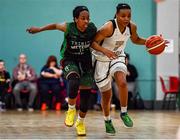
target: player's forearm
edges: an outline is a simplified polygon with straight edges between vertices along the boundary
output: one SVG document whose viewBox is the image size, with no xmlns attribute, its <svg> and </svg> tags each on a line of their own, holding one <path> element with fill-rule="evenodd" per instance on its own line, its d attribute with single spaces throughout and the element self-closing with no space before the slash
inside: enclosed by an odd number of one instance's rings
<svg viewBox="0 0 180 140">
<path fill-rule="evenodd" d="M 103 53 L 104 53 L 104 48 L 100 46 L 97 42 L 94 41 L 91 46 L 94 50 L 99 51 Z"/>
<path fill-rule="evenodd" d="M 47 25 L 43 27 L 40 28 L 40 33 L 41 31 L 52 30 L 56 30 L 57 28 L 56 29 L 56 24 L 50 24 L 48 25 Z"/>
<path fill-rule="evenodd" d="M 137 39 L 132 42 L 136 44 L 139 45 L 145 45 L 146 39 L 140 38 L 138 37 Z"/>
</svg>

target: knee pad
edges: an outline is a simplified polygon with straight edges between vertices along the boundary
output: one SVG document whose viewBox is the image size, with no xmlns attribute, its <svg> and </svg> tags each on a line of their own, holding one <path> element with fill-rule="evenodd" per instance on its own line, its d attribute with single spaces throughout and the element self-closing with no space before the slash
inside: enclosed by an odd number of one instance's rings
<svg viewBox="0 0 180 140">
<path fill-rule="evenodd" d="M 63 74 L 66 79 L 68 79 L 70 75 L 71 78 L 72 74 L 74 77 L 74 75 L 78 75 L 80 77 L 79 67 L 73 62 L 67 62 L 66 66 L 63 68 Z"/>
<path fill-rule="evenodd" d="M 68 86 L 67 91 L 69 98 L 73 99 L 77 97 L 78 92 L 80 83 L 80 79 L 78 75 L 75 73 L 73 73 L 69 75 L 68 78 Z"/>
<path fill-rule="evenodd" d="M 83 111 L 81 112 L 85 113 L 88 111 L 88 107 L 89 101 L 88 103 L 90 95 L 90 90 L 81 90 L 80 95 L 80 111 Z"/>
</svg>

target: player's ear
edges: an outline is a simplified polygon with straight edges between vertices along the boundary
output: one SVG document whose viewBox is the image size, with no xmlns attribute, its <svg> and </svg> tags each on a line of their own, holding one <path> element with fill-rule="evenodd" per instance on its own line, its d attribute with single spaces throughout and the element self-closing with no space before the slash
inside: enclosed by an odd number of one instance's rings
<svg viewBox="0 0 180 140">
<path fill-rule="evenodd" d="M 78 19 L 78 17 L 77 19 L 75 16 L 74 20 L 77 24 Z"/>
</svg>

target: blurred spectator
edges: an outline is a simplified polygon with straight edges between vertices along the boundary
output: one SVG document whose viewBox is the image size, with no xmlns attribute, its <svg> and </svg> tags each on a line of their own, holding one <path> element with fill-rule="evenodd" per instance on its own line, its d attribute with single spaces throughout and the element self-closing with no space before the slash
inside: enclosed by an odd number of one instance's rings
<svg viewBox="0 0 180 140">
<path fill-rule="evenodd" d="M 128 70 L 126 78 L 128 85 L 128 90 L 129 98 L 135 97 L 137 85 L 136 80 L 138 76 L 138 73 L 136 68 L 133 64 L 129 63 L 130 59 L 130 57 L 128 53 L 126 53 L 126 58 L 127 72 Z"/>
<path fill-rule="evenodd" d="M 34 69 L 29 65 L 25 62 L 27 61 L 26 56 L 25 54 L 20 54 L 19 57 L 19 64 L 14 68 L 13 73 L 13 84 L 14 82 L 13 95 L 14 93 L 17 109 L 18 111 L 22 111 L 23 105 L 22 107 L 21 93 L 22 91 L 26 91 L 29 92 L 28 109 L 28 111 L 32 111 L 34 110 L 33 105 L 37 92 L 36 77 L 36 75 Z"/>
<path fill-rule="evenodd" d="M 6 71 L 5 66 L 5 62 L 2 60 L 0 60 L 0 111 L 5 111 L 5 96 L 7 92 L 8 88 L 9 90 L 10 80 L 10 76 L 9 72 Z"/>
<path fill-rule="evenodd" d="M 57 60 L 55 56 L 51 55 L 52 56 L 49 56 L 47 61 L 45 65 L 41 70 L 40 78 L 39 80 L 39 84 L 41 99 L 42 104 L 41 106 L 41 110 L 46 110 L 47 108 L 48 103 L 52 102 L 48 100 L 50 90 L 52 93 L 50 94 L 55 95 L 56 99 L 56 110 L 60 110 L 61 105 L 60 100 L 61 100 L 61 96 L 60 91 L 61 91 L 60 82 L 60 78 L 62 74 L 62 70 L 58 67 Z"/>
</svg>

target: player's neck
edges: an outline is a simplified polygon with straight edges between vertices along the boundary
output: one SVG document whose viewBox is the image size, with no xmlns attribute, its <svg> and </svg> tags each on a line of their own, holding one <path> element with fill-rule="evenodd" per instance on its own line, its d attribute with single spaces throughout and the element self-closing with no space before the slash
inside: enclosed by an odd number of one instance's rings
<svg viewBox="0 0 180 140">
<path fill-rule="evenodd" d="M 82 28 L 76 24 L 76 28 L 81 32 L 85 32 L 86 29 Z"/>
<path fill-rule="evenodd" d="M 126 28 L 126 26 L 124 26 L 118 23 L 118 27 L 121 33 L 123 33 Z"/>
</svg>

